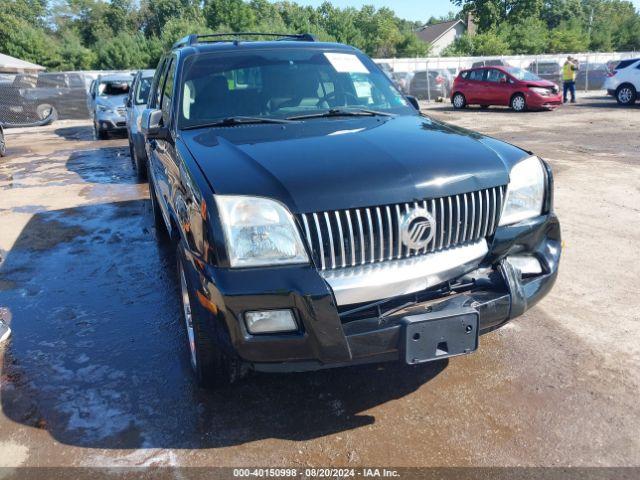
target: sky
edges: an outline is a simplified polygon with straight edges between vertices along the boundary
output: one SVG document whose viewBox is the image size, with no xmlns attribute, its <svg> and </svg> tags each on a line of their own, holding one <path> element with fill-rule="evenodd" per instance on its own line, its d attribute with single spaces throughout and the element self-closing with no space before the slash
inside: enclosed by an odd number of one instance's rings
<svg viewBox="0 0 640 480">
<path fill-rule="evenodd" d="M 460 9 L 447 0 L 340 0 L 328 0 L 334 5 L 340 7 L 354 7 L 359 8 L 363 5 L 373 5 L 377 8 L 388 7 L 395 11 L 398 17 L 413 21 L 420 21 L 425 22 L 432 16 L 438 17 L 446 15 L 450 11 L 456 12 Z M 322 4 L 324 0 L 293 0 L 297 3 L 316 7 Z M 640 0 L 631 0 L 637 10 L 640 10 Z"/>
</svg>

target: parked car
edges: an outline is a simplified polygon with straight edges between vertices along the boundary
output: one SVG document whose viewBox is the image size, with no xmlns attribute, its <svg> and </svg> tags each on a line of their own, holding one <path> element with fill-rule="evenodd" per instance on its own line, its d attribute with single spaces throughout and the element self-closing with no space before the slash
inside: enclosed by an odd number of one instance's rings
<svg viewBox="0 0 640 480">
<path fill-rule="evenodd" d="M 391 78 L 395 85 L 402 93 L 409 94 L 410 88 L 410 82 L 413 77 L 414 73 L 412 72 L 394 72 L 391 74 Z"/>
<path fill-rule="evenodd" d="M 49 117 L 53 120 L 60 119 L 67 119 L 86 118 L 88 114 L 85 103 L 86 93 L 83 73 L 41 73 L 37 75 L 21 74 L 16 74 L 10 82 L 4 81 L 0 83 L 0 120 L 10 124 L 24 124 L 41 120 Z"/>
<path fill-rule="evenodd" d="M 146 179 L 148 165 L 144 141 L 144 137 L 140 129 L 140 122 L 142 113 L 146 107 L 151 85 L 155 71 L 153 70 L 141 70 L 135 74 L 132 83 L 126 103 L 126 118 L 128 139 L 131 158 L 136 170 L 137 174 L 140 179 Z"/>
<path fill-rule="evenodd" d="M 368 56 L 343 44 L 317 42 L 309 35 L 289 35 L 276 41 L 243 41 L 238 35 L 191 35 L 178 42 L 159 62 L 141 124 L 148 152 L 151 205 L 159 240 L 172 242 L 176 252 L 178 281 L 190 361 L 201 385 L 229 384 L 249 369 L 267 371 L 300 371 L 382 361 L 398 361 L 414 364 L 470 353 L 478 348 L 478 336 L 505 324 L 538 302 L 555 283 L 561 250 L 560 225 L 553 211 L 552 173 L 546 162 L 515 146 L 431 119 L 418 111 L 416 99 L 403 96 Z"/>
<path fill-rule="evenodd" d="M 409 89 L 410 95 L 420 99 L 427 99 L 448 98 L 451 87 L 453 78 L 447 69 L 430 69 L 425 71 L 416 71 L 411 79 Z"/>
<path fill-rule="evenodd" d="M 553 61 L 534 61 L 529 64 L 526 70 L 536 75 L 542 79 L 552 82 L 559 85 L 562 84 L 562 68 L 559 62 Z"/>
<path fill-rule="evenodd" d="M 0 124 L 0 157 L 1 157 L 5 156 L 6 152 L 6 142 L 4 134 L 4 130 L 2 124 Z"/>
<path fill-rule="evenodd" d="M 588 63 L 580 64 L 576 77 L 575 83 L 578 90 L 602 90 L 606 79 L 609 73 L 607 65 L 604 63 Z"/>
<path fill-rule="evenodd" d="M 488 66 L 497 66 L 510 67 L 512 66 L 505 61 L 501 59 L 487 59 L 489 60 L 484 60 L 475 62 L 472 64 L 472 68 L 476 68 Z"/>
<path fill-rule="evenodd" d="M 131 74 L 127 73 L 102 75 L 92 84 L 90 95 L 91 110 L 95 135 L 99 139 L 107 139 L 110 133 L 125 133 L 127 125 L 126 118 L 126 108 L 125 104 L 133 78 Z"/>
<path fill-rule="evenodd" d="M 530 72 L 516 67 L 482 67 L 463 71 L 455 79 L 452 91 L 451 100 L 453 107 L 459 109 L 473 104 L 480 105 L 485 108 L 492 105 L 509 106 L 515 111 L 521 111 L 538 109 L 552 109 L 562 104 L 562 96 L 557 84 L 544 80 Z"/>
<path fill-rule="evenodd" d="M 640 90 L 640 58 L 624 60 L 617 65 L 615 71 L 606 80 L 604 86 L 609 95 L 614 96 L 619 104 L 627 106 L 635 103 L 638 98 Z"/>
</svg>

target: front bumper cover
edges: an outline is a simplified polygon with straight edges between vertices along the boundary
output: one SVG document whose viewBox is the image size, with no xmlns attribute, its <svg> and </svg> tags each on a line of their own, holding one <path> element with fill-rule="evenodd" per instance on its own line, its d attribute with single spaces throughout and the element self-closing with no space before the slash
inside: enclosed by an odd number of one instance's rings
<svg viewBox="0 0 640 480">
<path fill-rule="evenodd" d="M 377 316 L 345 322 L 340 318 L 334 297 L 328 285 L 312 266 L 289 266 L 249 269 L 223 269 L 202 265 L 201 269 L 196 268 L 197 262 L 192 262 L 192 280 L 206 300 L 196 305 L 202 315 L 209 315 L 212 328 L 227 328 L 229 344 L 225 346 L 258 371 L 301 371 L 399 359 L 403 358 L 402 336 L 403 318 L 417 313 L 442 312 L 444 317 L 455 310 L 472 308 L 479 313 L 480 334 L 494 330 L 520 315 L 546 295 L 556 281 L 561 250 L 560 226 L 555 214 L 548 214 L 517 224 L 499 228 L 490 242 L 489 252 L 481 264 L 482 270 L 492 272 L 490 276 L 480 275 L 469 289 L 412 305 L 383 318 Z M 294 311 L 301 328 L 297 333 L 251 336 L 246 330 L 243 319 L 244 311 L 289 308 Z M 533 254 L 542 265 L 543 273 L 523 279 L 519 272 L 508 260 L 509 255 Z M 459 276 L 469 282 L 474 273 Z M 208 304 L 217 306 L 214 310 L 204 307 Z"/>
</svg>

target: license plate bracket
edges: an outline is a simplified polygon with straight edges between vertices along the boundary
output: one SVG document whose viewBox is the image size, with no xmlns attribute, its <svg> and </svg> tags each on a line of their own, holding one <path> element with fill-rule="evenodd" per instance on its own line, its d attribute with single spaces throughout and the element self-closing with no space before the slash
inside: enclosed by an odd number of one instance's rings
<svg viewBox="0 0 640 480">
<path fill-rule="evenodd" d="M 474 309 L 468 307 L 450 312 L 433 312 L 409 316 L 403 318 L 404 328 L 405 361 L 409 364 L 417 364 L 471 353 L 478 348 L 479 313 Z"/>
</svg>

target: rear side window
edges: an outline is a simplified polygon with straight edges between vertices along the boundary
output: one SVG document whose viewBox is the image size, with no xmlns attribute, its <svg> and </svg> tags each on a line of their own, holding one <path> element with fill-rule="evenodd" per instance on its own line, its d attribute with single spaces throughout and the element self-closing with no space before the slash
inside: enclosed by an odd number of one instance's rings
<svg viewBox="0 0 640 480">
<path fill-rule="evenodd" d="M 473 70 L 469 72 L 469 80 L 476 81 L 482 81 L 484 76 L 484 70 Z"/>
<path fill-rule="evenodd" d="M 615 69 L 616 70 L 624 69 L 638 61 L 638 59 L 633 59 L 629 60 L 623 60 L 619 62 Z"/>
</svg>

